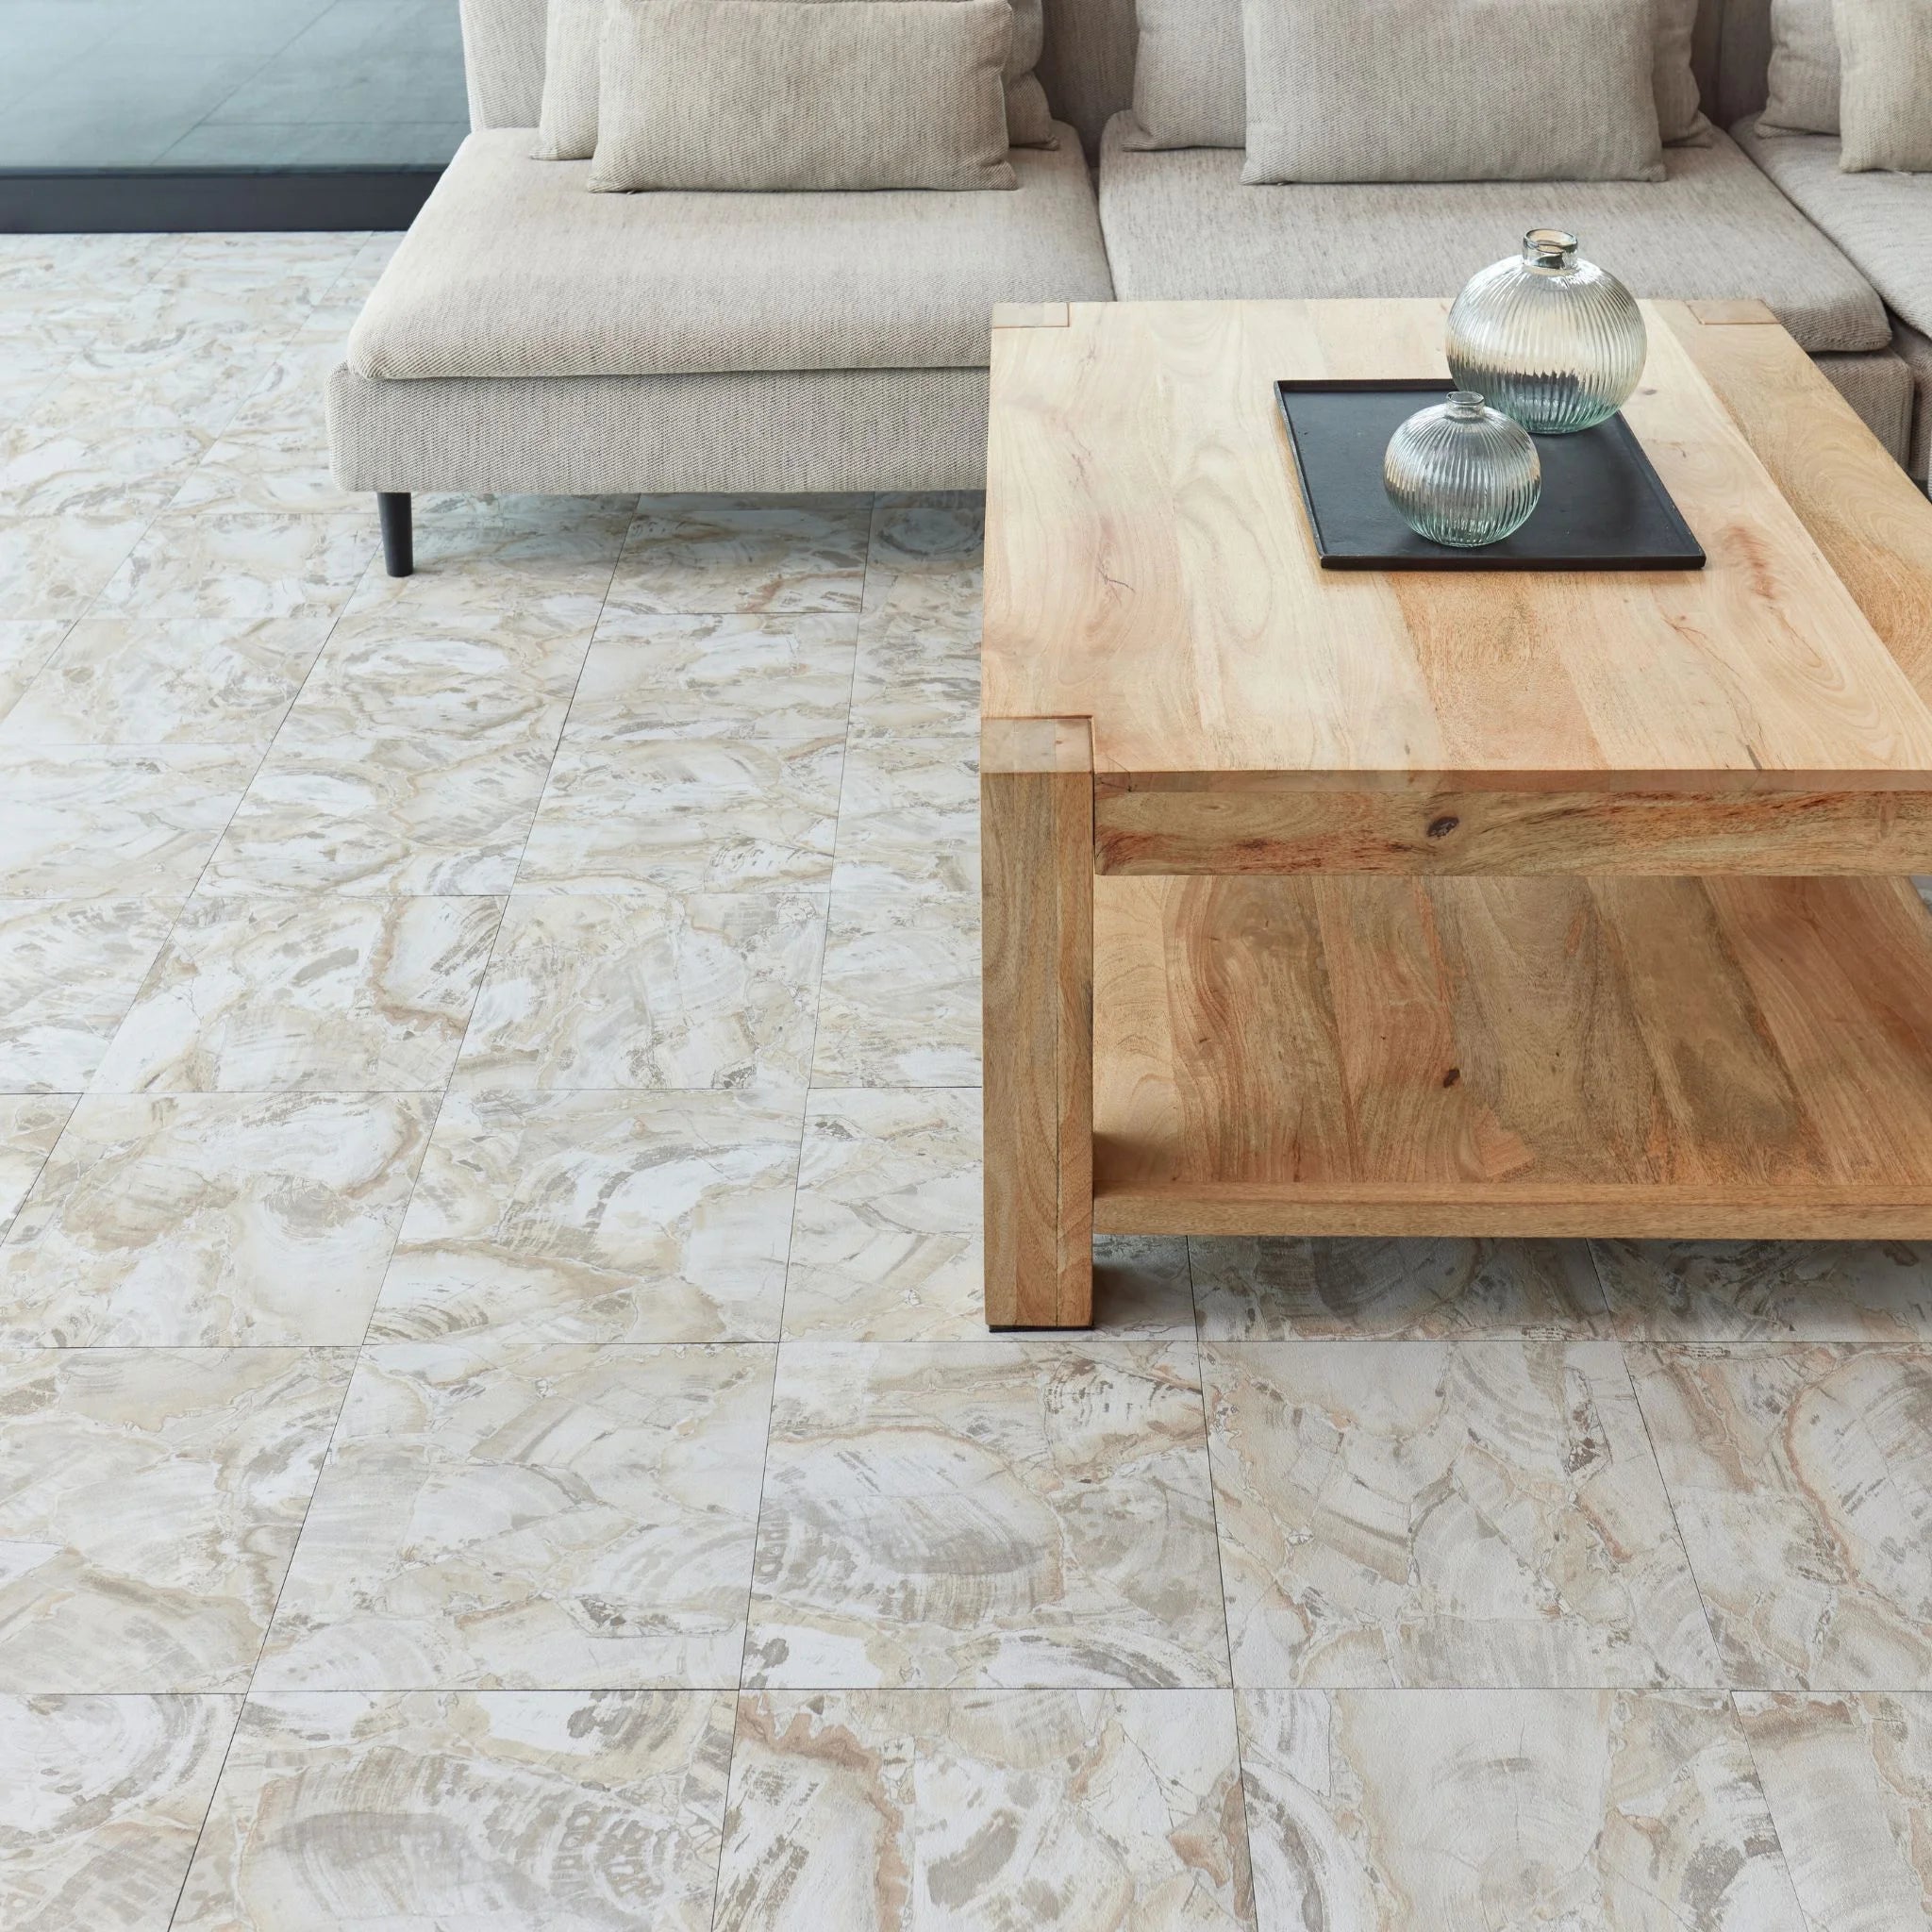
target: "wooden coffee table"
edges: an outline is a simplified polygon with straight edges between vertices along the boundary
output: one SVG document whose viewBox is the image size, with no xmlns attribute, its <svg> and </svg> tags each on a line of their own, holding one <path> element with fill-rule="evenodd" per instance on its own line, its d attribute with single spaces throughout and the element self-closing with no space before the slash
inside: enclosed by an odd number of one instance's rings
<svg viewBox="0 0 1932 1932">
<path fill-rule="evenodd" d="M 1442 302 L 1084 305 L 1000 310 L 992 353 L 982 734 L 988 1324 L 999 1327 L 1089 1324 L 1093 1232 L 1932 1238 L 1932 922 L 1907 876 L 1932 864 L 1932 508 L 1768 313 L 1754 304 L 1648 306 L 1652 357 L 1627 417 L 1711 559 L 1703 574 L 1327 574 L 1318 568 L 1271 386 L 1276 378 L 1441 375 Z"/>
</svg>

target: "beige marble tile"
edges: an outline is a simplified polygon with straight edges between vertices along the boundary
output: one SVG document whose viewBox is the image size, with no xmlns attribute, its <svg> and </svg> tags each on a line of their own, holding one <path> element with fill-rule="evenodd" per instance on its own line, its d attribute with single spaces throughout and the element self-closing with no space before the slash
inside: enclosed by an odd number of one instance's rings
<svg viewBox="0 0 1932 1932">
<path fill-rule="evenodd" d="M 381 608 L 364 616 L 339 621 L 289 721 L 290 737 L 322 745 L 345 735 L 459 734 L 496 731 L 538 718 L 545 720 L 553 741 L 585 667 L 591 634 L 589 625 L 561 630 L 541 611 L 526 622 L 514 610 L 482 625 L 467 609 L 447 617 L 438 611 L 405 625 L 392 611 Z"/>
<path fill-rule="evenodd" d="M 828 882 L 839 814 L 842 737 L 806 740 L 683 739 L 621 746 L 562 744 L 517 874 L 518 891 L 623 892 L 657 888 L 693 892 Z"/>
<path fill-rule="evenodd" d="M 639 499 L 632 494 L 580 497 L 547 495 L 484 495 L 419 493 L 416 563 L 440 588 L 427 593 L 437 601 L 445 587 L 468 578 L 471 591 L 492 581 L 564 589 L 594 589 L 601 604 L 631 528 Z"/>
<path fill-rule="evenodd" d="M 24 418 L 40 410 L 45 398 L 60 385 L 76 351 L 75 337 L 54 325 L 16 320 L 10 332 L 8 356 L 0 364 L 0 409 L 9 417 Z"/>
<path fill-rule="evenodd" d="M 57 1094 L 0 1094 L 0 1238 L 7 1234 L 75 1108 L 75 1096 Z"/>
<path fill-rule="evenodd" d="M 0 1091 L 77 1092 L 87 1086 L 174 924 L 178 902 L 132 898 L 75 900 L 0 899 Z"/>
<path fill-rule="evenodd" d="M 1831 1690 L 1914 1688 L 1932 1682 L 1932 1351 L 1817 1345 L 1634 1348 L 1629 1351 L 1640 1400 L 1716 1638 L 1726 1682 L 1738 1688 Z"/>
<path fill-rule="evenodd" d="M 374 1340 L 426 1340 L 488 1331 L 523 1341 L 648 1342 L 776 1341 L 800 1132 L 797 1108 L 734 1094 L 454 1092 L 444 1102 L 370 1331 Z"/>
<path fill-rule="evenodd" d="M 442 1088 L 455 1062 L 500 916 L 502 901 L 483 898 L 367 898 L 320 894 L 312 898 L 207 897 L 191 901 L 106 1057 L 93 1083 L 98 1091 L 419 1091 Z"/>
<path fill-rule="evenodd" d="M 537 894 L 510 900 L 458 1063 L 457 1079 L 465 1086 L 605 1089 L 724 1089 L 803 1093 L 811 1071 L 817 984 L 826 924 L 824 893 L 779 890 L 697 895 L 658 891 L 607 897 Z"/>
<path fill-rule="evenodd" d="M 0 897 L 48 899 L 152 897 L 192 890 L 257 766 L 259 754 L 245 746 L 174 745 L 149 748 L 67 746 L 46 748 L 0 746 L 0 814 L 8 834 L 0 853 Z"/>
<path fill-rule="evenodd" d="M 103 1093 L 83 1099 L 0 1252 L 0 1338 L 46 1346 L 293 1344 L 357 1346 L 362 1340 L 425 1147 L 436 1103 L 431 1094 L 272 1095 L 206 1093 L 154 1098 Z"/>
<path fill-rule="evenodd" d="M 856 611 L 860 608 L 872 502 L 867 495 L 714 497 L 710 496 L 646 496 L 640 505 L 611 590 L 610 608 L 623 612 L 689 613 Z"/>
<path fill-rule="evenodd" d="M 1922 1932 L 1932 1925 L 1932 1692 L 1857 1695 L 1739 1693 L 1735 1699 L 1800 1901 L 1818 1932 Z"/>
<path fill-rule="evenodd" d="M 976 580 L 970 594 L 957 592 L 949 607 L 942 597 L 922 593 L 908 609 L 891 606 L 867 611 L 860 617 L 851 708 L 854 734 L 874 739 L 891 733 L 929 741 L 977 741 L 981 687 L 980 658 L 981 623 Z"/>
<path fill-rule="evenodd" d="M 820 739 L 844 733 L 853 678 L 857 619 L 847 614 L 776 616 L 757 613 L 671 616 L 607 608 L 575 691 L 566 734 L 573 743 L 628 743 L 667 738 L 783 737 Z"/>
<path fill-rule="evenodd" d="M 924 1091 L 814 1091 L 808 1103 L 785 1298 L 785 1338 L 896 1341 L 984 1340 L 980 1093 L 976 1090 Z"/>
<path fill-rule="evenodd" d="M 377 732 L 361 728 L 352 707 L 322 703 L 286 723 L 254 778 L 208 868 L 208 885 L 218 891 L 456 895 L 498 894 L 508 890 L 548 773 L 564 713 L 561 700 L 499 724 L 430 734 L 399 725 Z"/>
<path fill-rule="evenodd" d="M 716 1924 L 721 1932 L 978 1932 L 987 1927 L 1252 1932 L 1255 1924 L 1231 1696 L 1224 1690 L 763 1691 L 740 1702 Z"/>
<path fill-rule="evenodd" d="M 264 621 L 238 625 L 199 620 L 162 622 L 86 619 L 74 626 L 53 661 L 46 666 L 0 725 L 0 742 L 20 746 L 204 743 L 267 746 L 327 636 L 327 620 Z"/>
<path fill-rule="evenodd" d="M 1217 1516 L 1236 1682 L 1252 1687 L 1713 1686 L 1721 1681 L 1699 1599 L 1619 1349 L 1612 1342 L 1252 1342 L 1204 1345 Z"/>
<path fill-rule="evenodd" d="M 0 514 L 0 610 L 12 620 L 72 619 L 81 617 L 134 549 L 150 521 L 147 511 L 118 514 L 40 516 Z"/>
<path fill-rule="evenodd" d="M 342 643 L 388 637 L 488 639 L 501 627 L 506 634 L 534 640 L 548 635 L 588 639 L 598 620 L 611 571 L 608 560 L 566 555 L 546 569 L 540 558 L 499 562 L 491 553 L 488 534 L 462 521 L 442 522 L 418 499 L 416 513 L 417 570 L 410 577 L 393 578 L 378 568 L 362 577 L 341 613 L 338 637 Z"/>
<path fill-rule="evenodd" d="M 739 1677 L 774 1349 L 518 1346 L 445 1341 L 372 1346 L 363 1351 L 255 1680 L 264 1690 L 729 1688 Z"/>
<path fill-rule="evenodd" d="M 349 1377 L 353 1352 L 264 1348 L 35 1351 L 0 1357 L 0 1408 L 8 1452 L 0 1464 L 0 1690 L 28 1693 L 242 1690 L 248 1683 Z"/>
<path fill-rule="evenodd" d="M 92 614 L 138 616 L 145 620 L 208 618 L 234 621 L 330 617 L 341 608 L 379 547 L 373 521 L 362 515 L 306 516 L 244 513 L 211 514 L 189 509 L 168 511 L 157 518 L 102 591 Z"/>
<path fill-rule="evenodd" d="M 716 1692 L 572 1692 L 256 1694 L 245 1707 L 173 1926 L 179 1932 L 709 1932 L 731 1735 L 732 1698 Z"/>
<path fill-rule="evenodd" d="M 957 896 L 918 898 L 869 891 L 840 892 L 833 897 L 820 996 L 813 1078 L 821 1086 L 925 1087 L 977 1086 L 981 1079 L 981 1012 L 979 907 L 974 899 Z"/>
<path fill-rule="evenodd" d="M 1603 1295 L 1585 1242 L 1457 1240 L 1194 1239 L 1190 1243 L 1203 1340 L 1442 1340 L 1592 1336 L 1607 1327 Z"/>
<path fill-rule="evenodd" d="M 116 424 L 110 408 L 80 420 L 43 403 L 0 429 L 0 497 L 15 514 L 54 517 L 77 515 L 109 519 L 152 517 L 165 508 L 204 454 L 205 441 L 185 425 L 129 427 Z"/>
<path fill-rule="evenodd" d="M 113 422 L 120 427 L 187 433 L 206 445 L 216 438 L 259 378 L 265 352 L 255 344 L 236 344 L 218 329 L 185 330 L 170 340 L 127 342 L 95 339 L 64 366 L 57 382 L 34 400 L 37 413 L 77 423 Z"/>
<path fill-rule="evenodd" d="M 1274 1690 L 1239 1692 L 1246 1802 L 1259 1932 L 1807 1932 L 1742 1734 L 1723 1695 L 1585 1689 Z"/>
<path fill-rule="evenodd" d="M 808 1103 L 785 1303 L 785 1338 L 881 1341 L 986 1341 L 982 1240 L 981 1096 L 977 1090 L 814 1090 Z M 1094 1244 L 1094 1328 L 1113 1338 L 1188 1340 L 1195 1333 L 1186 1248 L 1181 1240 L 1101 1237 Z"/>
<path fill-rule="evenodd" d="M 242 1706 L 240 1695 L 0 1696 L 0 1924 L 30 1932 L 166 1932 Z"/>
<path fill-rule="evenodd" d="M 326 384 L 332 369 L 341 360 L 345 330 L 314 339 L 307 326 L 271 358 L 258 384 L 183 482 L 173 507 L 216 513 L 230 511 L 345 513 L 371 508 L 366 495 L 341 490 L 331 475 L 325 415 Z"/>
<path fill-rule="evenodd" d="M 788 1344 L 781 1358 L 765 1474 L 745 1677 L 753 1688 L 1157 1688 L 1226 1683 L 1227 1655 L 1214 1550 L 1200 1392 L 1192 1346 L 1104 1341 Z"/>
<path fill-rule="evenodd" d="M 943 491 L 920 493 L 890 492 L 876 498 L 872 521 L 864 604 L 866 612 L 950 619 L 970 614 L 976 621 L 980 600 L 984 518 L 984 492 Z"/>
<path fill-rule="evenodd" d="M 1899 1242 L 1637 1242 L 1598 1241 L 1591 1243 L 1605 1288 L 1615 1331 L 1628 1339 L 1677 1342 L 1773 1341 L 1932 1342 L 1932 1245 Z"/>
<path fill-rule="evenodd" d="M 846 752 L 833 882 L 838 892 L 963 897 L 975 904 L 979 887 L 977 741 L 969 736 L 910 737 L 884 730 L 865 737 L 855 731 Z"/>
<path fill-rule="evenodd" d="M 0 618 L 0 720 L 6 717 L 55 653 L 70 628 L 69 621 L 61 618 L 22 620 Z"/>
</svg>

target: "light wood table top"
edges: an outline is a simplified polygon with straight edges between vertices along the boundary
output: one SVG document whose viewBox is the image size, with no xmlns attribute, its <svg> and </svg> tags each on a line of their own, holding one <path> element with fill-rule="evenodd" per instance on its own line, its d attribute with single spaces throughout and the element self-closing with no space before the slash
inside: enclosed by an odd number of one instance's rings
<svg viewBox="0 0 1932 1932">
<path fill-rule="evenodd" d="M 1004 314 L 994 331 L 983 663 L 987 717 L 1090 717 L 1097 778 L 1116 790 L 1653 790 L 1707 794 L 1932 791 L 1932 710 L 1703 372 L 1686 336 L 1786 338 L 1774 327 L 1706 323 L 1682 305 L 1648 305 L 1650 361 L 1625 414 L 1710 559 L 1696 573 L 1333 573 L 1320 570 L 1273 390 L 1274 379 L 1442 375 L 1445 303 L 1380 301 L 1076 305 Z"/>
</svg>

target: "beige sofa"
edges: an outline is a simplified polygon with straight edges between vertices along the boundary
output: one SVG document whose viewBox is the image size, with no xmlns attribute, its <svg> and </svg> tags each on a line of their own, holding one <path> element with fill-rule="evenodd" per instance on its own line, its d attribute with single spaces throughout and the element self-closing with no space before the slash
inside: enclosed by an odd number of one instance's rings
<svg viewBox="0 0 1932 1932">
<path fill-rule="evenodd" d="M 1690 298 L 1761 297 L 1896 455 L 1925 477 L 1932 428 L 1932 178 L 1839 175 L 1832 140 L 1757 141 L 1752 120 L 1764 96 L 1770 0 L 1704 0 L 1697 60 L 1707 112 L 1738 134 L 1668 151 L 1666 182 L 1242 187 L 1239 150 L 1128 151 L 1117 118 L 1130 99 L 1136 34 L 1132 0 L 1048 0 L 1043 78 L 1059 121 L 1058 151 L 1016 151 L 1017 193 L 589 194 L 585 163 L 529 158 L 541 86 L 544 0 L 461 0 L 474 131 L 422 211 L 356 325 L 327 396 L 337 480 L 380 495 L 391 571 L 409 568 L 409 491 L 735 492 L 976 487 L 983 475 L 990 308 L 1001 301 L 1449 294 L 1528 225 L 1561 222 L 1645 295 Z"/>
</svg>

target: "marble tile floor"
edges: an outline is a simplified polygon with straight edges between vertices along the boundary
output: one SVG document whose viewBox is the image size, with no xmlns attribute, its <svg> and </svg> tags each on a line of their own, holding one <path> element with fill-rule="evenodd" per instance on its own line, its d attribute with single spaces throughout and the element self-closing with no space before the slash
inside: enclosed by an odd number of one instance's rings
<svg viewBox="0 0 1932 1932">
<path fill-rule="evenodd" d="M 1103 1244 L 1091 1335 L 990 1338 L 981 1324 L 974 747 L 979 506 L 973 497 L 423 502 L 415 578 L 381 575 L 372 511 L 328 483 L 319 382 L 391 241 L 362 236 L 0 238 L 0 1926 L 75 1932 L 1927 1932 L 1932 1898 L 1932 1252 L 1899 1246 L 1136 1241 Z"/>
</svg>

